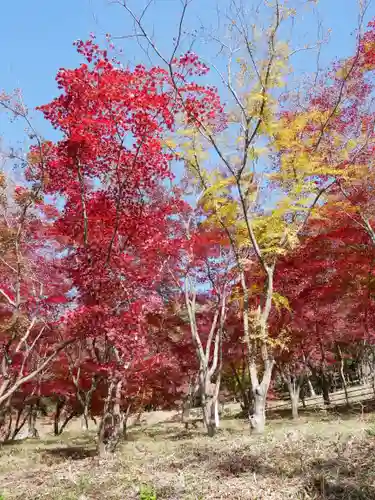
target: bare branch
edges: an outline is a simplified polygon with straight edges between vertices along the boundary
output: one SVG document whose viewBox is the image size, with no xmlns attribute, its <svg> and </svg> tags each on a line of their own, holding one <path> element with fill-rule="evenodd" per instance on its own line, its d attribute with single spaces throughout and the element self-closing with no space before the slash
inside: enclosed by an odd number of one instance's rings
<svg viewBox="0 0 375 500">
<path fill-rule="evenodd" d="M 4 296 L 11 306 L 16 307 L 16 302 L 10 298 L 8 294 L 3 290 L 0 287 L 0 294 Z"/>
</svg>

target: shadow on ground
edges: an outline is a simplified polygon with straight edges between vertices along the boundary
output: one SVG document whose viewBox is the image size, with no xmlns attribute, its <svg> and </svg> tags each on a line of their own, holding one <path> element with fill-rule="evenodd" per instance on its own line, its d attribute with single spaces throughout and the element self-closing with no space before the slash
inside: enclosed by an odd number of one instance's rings
<svg viewBox="0 0 375 500">
<path fill-rule="evenodd" d="M 48 450 L 44 450 L 41 454 L 42 461 L 46 463 L 64 461 L 68 459 L 70 460 L 77 461 L 97 456 L 97 452 L 96 449 L 92 449 L 82 446 L 71 446 L 67 447 L 58 447 Z"/>
<path fill-rule="evenodd" d="M 238 477 L 244 474 L 254 473 L 264 475 L 276 475 L 277 471 L 274 467 L 266 463 L 258 456 L 250 454 L 245 455 L 241 453 L 233 453 L 232 455 L 219 462 L 217 466 L 217 469 L 221 476 L 227 477 L 234 476 Z"/>
</svg>

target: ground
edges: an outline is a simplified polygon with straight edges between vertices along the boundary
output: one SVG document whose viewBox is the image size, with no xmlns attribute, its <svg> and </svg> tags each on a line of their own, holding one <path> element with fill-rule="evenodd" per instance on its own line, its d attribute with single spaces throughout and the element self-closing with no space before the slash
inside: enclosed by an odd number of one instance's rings
<svg viewBox="0 0 375 500">
<path fill-rule="evenodd" d="M 230 415 L 223 419 L 221 430 L 215 438 L 205 437 L 202 427 L 186 432 L 179 423 L 158 423 L 131 430 L 128 441 L 123 443 L 114 457 L 104 461 L 95 455 L 95 432 L 82 432 L 77 425 L 72 425 L 68 432 L 57 438 L 45 432 L 41 440 L 26 440 L 4 445 L 0 451 L 0 500 L 20 499 L 87 500 L 157 500 L 252 499 L 256 500 L 317 499 L 375 499 L 375 438 L 371 430 L 374 426 L 375 416 L 371 414 L 331 414 L 327 416 L 312 412 L 295 423 L 287 418 L 281 419 L 274 415 L 264 436 L 250 435 L 246 422 Z"/>
</svg>

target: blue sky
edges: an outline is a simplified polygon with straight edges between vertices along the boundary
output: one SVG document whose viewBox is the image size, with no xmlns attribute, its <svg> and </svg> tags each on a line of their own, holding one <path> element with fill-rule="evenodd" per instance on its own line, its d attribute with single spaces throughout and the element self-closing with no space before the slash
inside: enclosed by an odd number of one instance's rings
<svg viewBox="0 0 375 500">
<path fill-rule="evenodd" d="M 1 15 L 0 46 L 1 75 L 0 89 L 10 92 L 14 87 L 22 88 L 26 104 L 31 108 L 49 101 L 58 94 L 54 78 L 59 67 L 74 67 L 81 61 L 71 43 L 78 38 L 86 39 L 90 32 L 97 33 L 99 40 L 107 32 L 116 35 L 129 34 L 132 29 L 132 24 L 122 8 L 109 0 L 32 0 L 14 0 L 3 3 Z M 321 0 L 318 8 L 325 27 L 332 29 L 331 43 L 323 50 L 322 62 L 327 62 L 333 58 L 347 56 L 353 50 L 354 38 L 351 34 L 356 25 L 357 11 L 357 0 Z M 176 29 L 176 20 L 181 5 L 179 0 L 158 0 L 156 5 L 149 13 L 148 26 L 154 25 L 156 37 L 161 48 L 168 51 L 168 45 Z M 205 25 L 215 24 L 215 5 L 225 6 L 228 0 L 193 0 L 186 26 L 190 29 L 199 25 L 198 17 Z M 316 18 L 310 11 L 300 18 L 295 34 L 303 40 L 306 33 L 313 40 L 316 35 Z M 145 60 L 144 54 L 134 42 L 121 42 L 124 50 L 122 60 L 136 62 Z M 0 132 L 7 140 L 14 141 L 22 136 L 22 129 L 10 123 L 0 114 Z M 41 118 L 34 114 L 38 130 L 47 137 L 54 137 L 49 127 Z M 309 58 L 304 52 L 295 63 L 302 69 L 309 69 Z M 130 0 L 130 4 L 136 9 L 144 0 Z M 375 3 L 368 11 L 368 18 L 375 17 Z"/>
</svg>

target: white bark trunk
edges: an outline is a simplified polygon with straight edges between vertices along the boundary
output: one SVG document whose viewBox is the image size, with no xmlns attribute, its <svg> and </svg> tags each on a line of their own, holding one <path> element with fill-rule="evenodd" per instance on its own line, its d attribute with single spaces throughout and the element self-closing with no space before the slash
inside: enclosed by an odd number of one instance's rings
<svg viewBox="0 0 375 500">
<path fill-rule="evenodd" d="M 217 430 L 219 418 L 218 409 L 218 400 L 221 380 L 222 358 L 222 338 L 226 314 L 226 296 L 225 285 L 222 291 L 221 300 L 217 303 L 206 344 L 204 348 L 201 340 L 196 318 L 196 291 L 195 286 L 188 276 L 185 281 L 185 300 L 189 318 L 191 333 L 200 367 L 199 376 L 199 386 L 203 416 L 203 421 L 209 436 L 214 436 Z M 216 383 L 211 383 L 213 378 Z"/>
<path fill-rule="evenodd" d="M 218 429 L 220 425 L 219 412 L 219 407 L 218 400 L 216 400 L 214 409 L 215 413 L 215 423 L 216 429 Z"/>
<path fill-rule="evenodd" d="M 316 393 L 314 389 L 313 385 L 309 377 L 307 380 L 307 381 L 309 389 L 310 395 L 310 397 L 316 397 Z"/>
<path fill-rule="evenodd" d="M 213 437 L 216 433 L 215 414 L 214 402 L 213 402 L 212 398 L 208 398 L 208 400 L 206 401 L 203 409 L 204 423 L 206 429 L 209 437 Z"/>
<path fill-rule="evenodd" d="M 264 371 L 261 382 L 258 381 L 258 369 L 254 358 L 250 362 L 249 369 L 252 387 L 252 409 L 251 407 L 249 418 L 252 431 L 256 433 L 262 433 L 265 428 L 265 422 L 266 418 L 265 414 L 266 400 L 270 384 L 274 363 L 275 362 L 264 358 Z"/>
<path fill-rule="evenodd" d="M 299 415 L 298 414 L 299 392 L 299 388 L 297 393 L 297 391 L 293 392 L 294 391 L 290 392 L 291 403 L 292 409 L 292 418 L 294 419 L 298 419 Z"/>
<path fill-rule="evenodd" d="M 259 433 L 263 433 L 265 429 L 265 420 L 266 422 L 265 410 L 266 396 L 262 392 L 260 388 L 254 394 L 253 404 L 253 408 L 252 413 L 250 417 L 250 424 L 253 432 L 258 434 Z"/>
<path fill-rule="evenodd" d="M 202 402 L 203 418 L 205 427 L 209 436 L 212 437 L 215 435 L 217 428 L 218 409 L 217 406 L 218 401 L 216 388 L 216 384 L 213 384 L 210 380 L 209 374 L 207 372 L 202 378 L 202 384 L 201 382 L 202 392 Z"/>
</svg>

